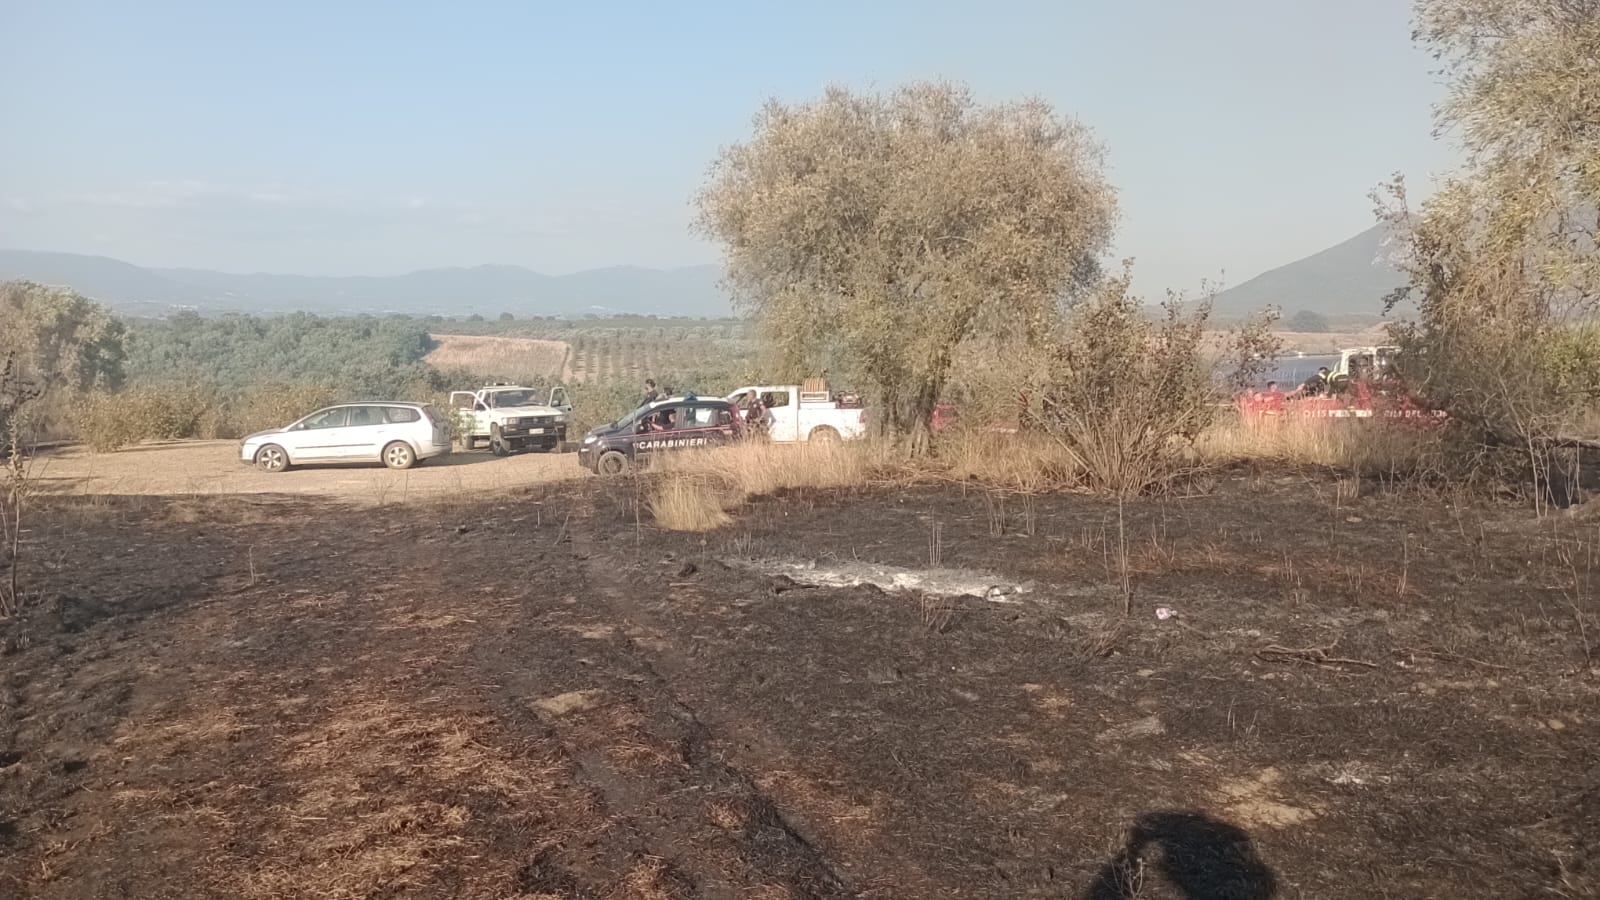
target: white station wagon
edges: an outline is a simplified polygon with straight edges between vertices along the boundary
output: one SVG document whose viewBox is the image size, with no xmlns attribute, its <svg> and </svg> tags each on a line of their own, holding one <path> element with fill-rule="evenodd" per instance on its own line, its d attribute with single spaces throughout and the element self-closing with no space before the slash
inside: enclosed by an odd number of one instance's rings
<svg viewBox="0 0 1600 900">
<path fill-rule="evenodd" d="M 269 472 L 281 472 L 294 465 L 309 463 L 380 462 L 394 469 L 407 469 L 423 460 L 451 453 L 451 438 L 448 420 L 430 404 L 385 401 L 341 404 L 321 409 L 283 428 L 259 432 L 243 439 L 240 448 L 241 460 Z"/>
</svg>

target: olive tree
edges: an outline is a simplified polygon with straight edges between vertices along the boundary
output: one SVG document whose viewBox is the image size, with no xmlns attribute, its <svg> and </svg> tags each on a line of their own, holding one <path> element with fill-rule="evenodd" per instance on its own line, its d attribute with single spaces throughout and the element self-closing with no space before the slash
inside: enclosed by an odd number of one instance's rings
<svg viewBox="0 0 1600 900">
<path fill-rule="evenodd" d="M 1596 252 L 1597 210 L 1600 206 L 1600 0 L 1415 0 L 1416 40 L 1435 53 L 1450 90 L 1436 117 L 1441 132 L 1455 136 L 1466 152 L 1466 163 L 1416 210 L 1408 205 L 1402 180 L 1389 185 L 1379 210 L 1403 235 L 1401 261 L 1411 280 L 1390 302 L 1410 297 L 1417 302 L 1417 320 L 1398 329 L 1412 361 L 1406 364 L 1424 394 L 1451 414 L 1482 446 L 1517 448 L 1532 465 L 1536 479 L 1548 480 L 1551 460 L 1546 451 L 1590 410 L 1600 383 L 1600 343 L 1591 324 L 1600 304 L 1600 255 Z"/>
<path fill-rule="evenodd" d="M 74 390 L 118 386 L 123 377 L 125 327 L 104 308 L 69 288 L 48 286 L 26 281 L 0 282 L 0 344 L 15 352 L 16 373 L 48 388 L 62 387 Z"/>
<path fill-rule="evenodd" d="M 1115 195 L 1103 174 L 1103 152 L 1085 127 L 1038 101 L 980 105 L 964 87 L 942 82 L 913 84 L 885 94 L 863 94 L 836 87 L 807 103 L 768 102 L 756 117 L 753 137 L 723 151 L 698 199 L 700 229 L 724 245 L 728 283 L 741 310 L 754 314 L 781 367 L 791 376 L 843 366 L 871 399 L 879 425 L 924 447 L 932 413 L 962 343 L 980 335 L 999 339 L 996 352 L 1047 333 L 1065 301 L 1093 286 L 1101 277 L 1097 260 L 1110 243 L 1115 217 Z"/>
<path fill-rule="evenodd" d="M 19 408 L 0 403 L 0 435 L 17 440 L 22 426 L 37 426 L 72 395 L 95 387 L 115 387 L 123 380 L 124 328 L 107 310 L 71 290 L 23 281 L 0 282 L 0 352 L 4 353 L 10 385 L 28 384 L 35 393 L 28 405 L 31 415 L 22 417 Z"/>
</svg>

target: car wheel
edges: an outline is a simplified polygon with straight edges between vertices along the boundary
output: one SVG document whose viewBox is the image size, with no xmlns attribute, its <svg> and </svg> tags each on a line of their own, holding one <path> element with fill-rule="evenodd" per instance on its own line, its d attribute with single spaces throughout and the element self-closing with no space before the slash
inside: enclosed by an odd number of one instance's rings
<svg viewBox="0 0 1600 900">
<path fill-rule="evenodd" d="M 473 436 L 467 435 L 461 435 L 460 440 L 463 451 L 472 451 L 476 449 L 477 445 L 477 441 Z"/>
<path fill-rule="evenodd" d="M 416 462 L 416 454 L 410 445 L 401 441 L 396 441 L 385 446 L 382 453 L 382 459 L 385 465 L 392 469 L 402 470 L 411 468 Z"/>
<path fill-rule="evenodd" d="M 277 473 L 285 471 L 290 467 L 289 458 L 283 448 L 275 444 L 267 444 L 259 449 L 255 457 L 255 462 L 258 467 L 269 473 Z"/>
<path fill-rule="evenodd" d="M 838 443 L 841 439 L 840 435 L 837 430 L 829 426 L 819 426 L 811 431 L 808 436 L 808 441 L 826 444 Z"/>
<path fill-rule="evenodd" d="M 619 475 L 627 473 L 631 466 L 629 459 L 622 452 L 613 450 L 602 454 L 597 461 L 596 470 L 600 475 Z"/>
</svg>

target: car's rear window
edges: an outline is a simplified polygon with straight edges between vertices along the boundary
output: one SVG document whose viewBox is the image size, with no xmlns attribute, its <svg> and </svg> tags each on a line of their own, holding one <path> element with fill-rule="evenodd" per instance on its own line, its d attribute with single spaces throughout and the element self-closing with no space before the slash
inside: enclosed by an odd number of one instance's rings
<svg viewBox="0 0 1600 900">
<path fill-rule="evenodd" d="M 390 423 L 406 423 L 419 421 L 422 416 L 417 409 L 406 407 L 384 407 L 386 421 Z"/>
<path fill-rule="evenodd" d="M 349 412 L 348 425 L 352 427 L 363 427 L 377 425 L 383 422 L 383 416 L 379 407 L 360 406 L 351 408 Z"/>
</svg>

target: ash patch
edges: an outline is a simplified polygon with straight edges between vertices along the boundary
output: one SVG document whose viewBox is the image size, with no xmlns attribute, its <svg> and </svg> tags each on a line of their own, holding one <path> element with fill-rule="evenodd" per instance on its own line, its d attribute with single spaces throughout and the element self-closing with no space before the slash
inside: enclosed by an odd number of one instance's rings
<svg viewBox="0 0 1600 900">
<path fill-rule="evenodd" d="M 919 592 L 926 595 L 946 597 L 973 597 L 1001 603 L 1015 603 L 1036 589 L 1034 581 L 1017 581 L 977 570 L 944 568 L 908 568 L 876 563 L 858 562 L 825 562 L 816 560 L 756 559 L 752 560 L 723 560 L 729 567 L 757 571 L 770 576 L 785 578 L 804 586 L 839 588 L 870 586 L 889 592 Z"/>
</svg>

